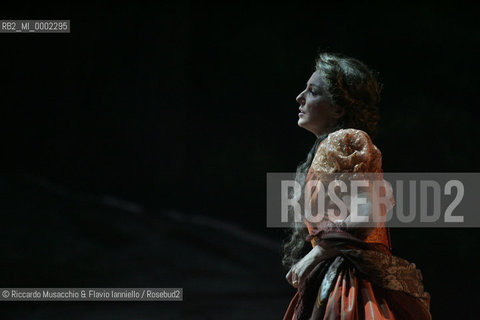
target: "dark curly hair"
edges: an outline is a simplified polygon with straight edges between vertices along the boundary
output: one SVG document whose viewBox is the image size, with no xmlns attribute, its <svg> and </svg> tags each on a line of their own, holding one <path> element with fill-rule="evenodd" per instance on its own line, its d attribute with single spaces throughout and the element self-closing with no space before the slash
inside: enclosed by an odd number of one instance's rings
<svg viewBox="0 0 480 320">
<path fill-rule="evenodd" d="M 339 54 L 329 53 L 320 53 L 315 62 L 315 70 L 319 71 L 326 85 L 331 104 L 345 109 L 345 115 L 338 122 L 333 131 L 343 128 L 352 128 L 365 131 L 372 137 L 376 135 L 379 118 L 378 108 L 381 86 L 377 80 L 376 74 L 363 63 L 356 59 Z M 296 223 L 291 229 L 291 235 L 284 245 L 283 266 L 289 268 L 305 255 L 309 250 L 305 238 L 308 234 L 305 225 Z M 303 191 L 306 176 L 321 141 L 327 137 L 328 133 L 317 138 L 306 158 L 296 169 L 296 179 Z"/>
</svg>

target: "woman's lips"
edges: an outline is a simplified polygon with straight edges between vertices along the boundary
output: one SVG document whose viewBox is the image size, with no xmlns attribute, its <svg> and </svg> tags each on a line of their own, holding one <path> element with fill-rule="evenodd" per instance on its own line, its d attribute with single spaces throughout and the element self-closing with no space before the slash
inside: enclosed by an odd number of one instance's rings
<svg viewBox="0 0 480 320">
<path fill-rule="evenodd" d="M 301 109 L 298 110 L 300 111 L 298 115 L 300 117 L 305 114 Z"/>
</svg>

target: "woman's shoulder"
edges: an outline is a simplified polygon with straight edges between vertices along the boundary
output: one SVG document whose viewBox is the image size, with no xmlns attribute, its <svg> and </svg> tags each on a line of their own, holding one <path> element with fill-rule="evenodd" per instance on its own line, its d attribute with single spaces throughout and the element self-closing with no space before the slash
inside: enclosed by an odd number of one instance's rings
<svg viewBox="0 0 480 320">
<path fill-rule="evenodd" d="M 313 171 L 326 173 L 349 172 L 381 172 L 381 166 L 382 158 L 380 150 L 374 145 L 369 135 L 363 130 L 350 128 L 346 129 L 341 129 L 330 133 L 320 144 L 312 162 L 312 167 Z"/>
<path fill-rule="evenodd" d="M 344 129 L 340 129 L 332 132 L 328 134 L 327 138 L 325 140 L 330 141 L 330 143 L 335 142 L 346 146 L 351 145 L 357 145 L 355 144 L 363 145 L 367 144 L 372 143 L 370 136 L 364 131 L 359 129 L 349 128 Z"/>
</svg>

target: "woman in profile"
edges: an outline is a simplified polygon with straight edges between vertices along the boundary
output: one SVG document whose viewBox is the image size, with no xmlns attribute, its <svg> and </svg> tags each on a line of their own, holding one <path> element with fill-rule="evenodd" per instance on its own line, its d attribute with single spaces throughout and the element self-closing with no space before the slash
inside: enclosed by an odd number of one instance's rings
<svg viewBox="0 0 480 320">
<path fill-rule="evenodd" d="M 364 228 L 350 221 L 348 216 L 343 219 L 332 219 L 326 214 L 319 222 L 306 219 L 307 211 L 316 206 L 325 193 L 318 192 L 331 174 L 360 175 L 369 173 L 382 174 L 381 154 L 369 137 L 375 134 L 379 117 L 377 107 L 379 96 L 379 85 L 371 71 L 362 63 L 355 59 L 336 54 L 322 53 L 315 62 L 315 70 L 308 81 L 305 89 L 296 99 L 300 105 L 298 125 L 314 134 L 317 138 L 304 163 L 298 166 L 296 179 L 301 187 L 303 201 L 308 195 L 309 206 L 302 209 L 302 223 L 293 225 L 291 237 L 284 247 L 283 264 L 288 268 L 287 281 L 298 290 L 286 310 L 284 320 L 297 319 L 431 319 L 429 311 L 430 295 L 423 290 L 421 274 L 413 264 L 392 255 L 388 229 L 381 223 Z M 371 206 L 363 206 L 363 214 L 370 215 Z M 393 207 L 393 196 L 389 201 Z M 311 182 L 315 186 L 311 192 Z"/>
</svg>

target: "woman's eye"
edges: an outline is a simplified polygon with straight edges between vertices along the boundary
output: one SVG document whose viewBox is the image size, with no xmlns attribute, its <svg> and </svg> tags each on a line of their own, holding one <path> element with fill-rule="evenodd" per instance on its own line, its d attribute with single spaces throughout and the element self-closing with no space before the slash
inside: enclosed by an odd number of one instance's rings
<svg viewBox="0 0 480 320">
<path fill-rule="evenodd" d="M 318 92 L 314 90 L 310 89 L 309 91 L 314 95 L 318 95 Z"/>
</svg>

